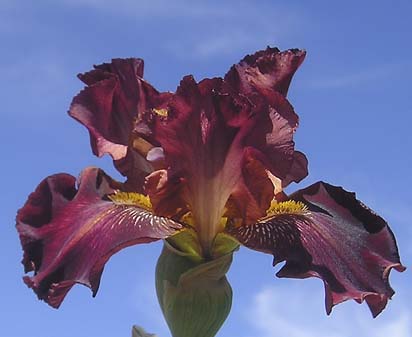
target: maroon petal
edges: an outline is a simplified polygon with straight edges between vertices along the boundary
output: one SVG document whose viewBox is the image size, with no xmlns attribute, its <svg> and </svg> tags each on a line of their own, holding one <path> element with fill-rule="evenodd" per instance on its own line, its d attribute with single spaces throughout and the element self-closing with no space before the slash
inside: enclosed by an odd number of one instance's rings
<svg viewBox="0 0 412 337">
<path fill-rule="evenodd" d="M 73 99 L 70 109 L 69 114 L 88 128 L 93 153 L 98 156 L 108 154 L 112 156 L 118 170 L 132 181 L 137 189 L 142 186 L 144 176 L 153 170 L 149 162 L 145 160 L 145 156 L 134 151 L 132 147 L 128 147 L 134 119 L 141 113 L 155 106 L 170 95 L 168 94 L 161 94 L 142 79 L 143 73 L 143 60 L 132 58 L 128 59 L 113 59 L 112 62 L 96 66 L 94 70 L 78 76 L 87 86 Z"/>
<path fill-rule="evenodd" d="M 351 298 L 359 302 L 366 301 L 374 317 L 382 311 L 394 293 L 388 282 L 389 273 L 392 268 L 402 272 L 405 268 L 401 265 L 394 236 L 386 222 L 355 198 L 355 194 L 322 182 L 319 182 L 293 194 L 289 203 L 294 207 L 284 207 L 282 211 L 251 226 L 244 226 L 230 229 L 229 232 L 247 247 L 274 255 L 276 263 L 287 261 L 276 276 L 297 278 L 318 277 L 324 281 L 326 293 L 326 310 L 329 315 L 333 306 Z"/>
<path fill-rule="evenodd" d="M 292 49 L 281 52 L 278 48 L 269 48 L 259 51 L 252 55 L 248 55 L 242 60 L 238 64 L 234 65 L 226 75 L 224 79 L 228 82 L 240 92 L 244 94 L 249 94 L 252 92 L 258 92 L 268 98 L 270 102 L 275 91 L 284 96 L 286 96 L 292 77 L 305 58 L 306 52 L 298 49 Z"/>
<path fill-rule="evenodd" d="M 279 95 L 279 101 L 277 105 L 268 107 L 268 113 L 264 113 L 264 108 L 256 116 L 256 123 L 247 136 L 245 142 L 249 147 L 250 154 L 265 165 L 272 174 L 282 180 L 286 179 L 294 181 L 298 181 L 301 177 L 301 172 L 296 172 L 291 170 L 293 164 L 295 160 L 295 156 L 293 136 L 297 124 L 291 124 L 284 116 L 282 112 L 288 110 L 293 111 L 292 107 L 286 99 Z M 306 166 L 302 172 L 306 172 Z M 298 174 L 297 178 L 294 174 Z"/>
<path fill-rule="evenodd" d="M 56 308 L 60 306 L 66 294 L 76 282 L 91 287 L 94 296 L 98 290 L 101 274 L 105 264 L 112 255 L 121 249 L 134 244 L 145 243 L 168 237 L 180 229 L 181 225 L 169 219 L 152 215 L 150 211 L 131 203 L 112 202 L 107 196 L 115 191 L 116 183 L 102 171 L 96 168 L 87 168 L 81 173 L 77 189 L 75 178 L 67 174 L 56 174 L 43 180 L 17 214 L 17 226 L 24 252 L 23 263 L 26 272 L 34 271 L 34 276 L 24 276 L 25 283 L 36 292 L 39 298 Z"/>
<path fill-rule="evenodd" d="M 306 157 L 302 152 L 298 151 L 294 151 L 293 157 L 293 161 L 289 171 L 287 175 L 282 181 L 282 187 L 284 187 L 288 186 L 291 182 L 295 182 L 298 183 L 305 178 L 308 174 L 308 161 Z"/>
<path fill-rule="evenodd" d="M 213 224 L 220 227 L 220 219 L 229 196 L 238 200 L 238 204 L 243 211 L 242 205 L 249 205 L 243 215 L 247 222 L 254 221 L 264 214 L 273 196 L 273 187 L 266 174 L 260 179 L 265 168 L 270 169 L 277 177 L 286 178 L 293 161 L 294 145 L 292 138 L 294 128 L 280 115 L 276 109 L 268 105 L 265 100 L 256 99 L 253 103 L 248 99 L 233 92 L 224 80 L 217 78 L 204 80 L 197 84 L 189 75 L 183 79 L 176 93 L 167 106 L 167 113 L 157 117 L 154 112 L 147 126 L 164 151 L 165 159 L 169 167 L 168 179 L 179 182 L 185 186 L 179 189 L 183 203 L 179 208 L 184 209 L 188 204 L 199 227 L 207 229 L 210 233 L 206 235 L 210 241 L 216 231 Z M 277 110 L 290 109 L 290 104 L 279 94 L 282 103 L 277 106 Z M 170 204 L 169 198 L 158 200 L 168 204 L 165 206 L 157 204 L 160 209 L 166 209 Z M 253 177 L 258 178 L 262 185 L 253 184 Z M 161 185 L 176 189 L 175 183 Z M 158 195 L 151 189 L 147 191 L 151 196 Z M 159 195 L 172 195 L 166 191 L 162 191 Z M 267 188 L 261 188 L 265 182 L 269 189 L 269 194 Z M 254 166 L 258 171 L 253 172 Z"/>
<path fill-rule="evenodd" d="M 246 150 L 242 171 L 242 176 L 232 194 L 230 206 L 228 216 L 232 218 L 243 218 L 245 223 L 252 223 L 265 214 L 264 213 L 274 196 L 274 188 L 269 178 L 266 170 L 263 164 L 259 161 L 248 155 Z M 233 207 L 236 207 L 236 212 L 233 212 Z"/>
<path fill-rule="evenodd" d="M 236 91 L 245 96 L 264 98 L 267 102 L 288 124 L 293 131 L 297 128 L 298 122 L 298 117 L 289 103 L 285 98 L 292 78 L 294 74 L 305 58 L 306 52 L 298 49 L 292 49 L 281 52 L 276 48 L 269 48 L 259 51 L 252 55 L 248 55 L 237 64 L 232 67 L 225 77 L 225 81 L 231 85 Z M 307 160 L 301 152 L 295 152 L 293 155 L 293 165 L 287 177 L 277 176 L 282 179 L 283 186 L 287 186 L 291 181 L 298 182 L 307 176 Z M 272 171 L 276 176 L 272 169 L 277 167 L 280 163 L 269 143 L 266 152 L 267 157 L 271 159 Z M 289 168 L 291 159 L 283 164 Z M 271 153 L 275 155 L 270 156 Z"/>
<path fill-rule="evenodd" d="M 146 177 L 145 191 L 150 198 L 153 208 L 155 214 L 171 218 L 179 219 L 184 214 L 189 211 L 183 198 L 183 194 L 182 189 L 184 188 L 184 184 L 178 176 L 169 177 L 169 172 L 163 169 L 155 171 Z"/>
</svg>

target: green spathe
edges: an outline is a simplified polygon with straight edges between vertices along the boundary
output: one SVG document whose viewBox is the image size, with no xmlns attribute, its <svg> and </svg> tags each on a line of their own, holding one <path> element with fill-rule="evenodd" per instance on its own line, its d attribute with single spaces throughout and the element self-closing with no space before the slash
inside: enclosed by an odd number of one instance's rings
<svg viewBox="0 0 412 337">
<path fill-rule="evenodd" d="M 187 254 L 181 252 L 166 243 L 159 258 L 156 270 L 156 286 L 159 302 L 173 337 L 211 337 L 215 336 L 230 312 L 232 300 L 232 289 L 225 275 L 231 266 L 233 252 L 210 261 L 201 262 L 188 258 Z"/>
</svg>

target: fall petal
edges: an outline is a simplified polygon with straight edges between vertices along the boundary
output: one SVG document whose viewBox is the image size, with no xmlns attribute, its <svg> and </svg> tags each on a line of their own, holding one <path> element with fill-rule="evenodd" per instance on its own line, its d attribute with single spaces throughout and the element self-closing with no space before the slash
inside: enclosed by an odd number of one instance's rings
<svg viewBox="0 0 412 337">
<path fill-rule="evenodd" d="M 54 307 L 59 307 L 65 296 L 75 283 L 83 284 L 91 288 L 95 296 L 99 286 L 101 274 L 105 264 L 112 255 L 121 249 L 134 244 L 145 243 L 168 237 L 181 228 L 180 224 L 168 219 L 152 215 L 150 211 L 132 203 L 113 202 L 106 196 L 113 194 L 119 185 L 98 168 L 87 168 L 82 172 L 76 188 L 76 179 L 68 174 L 56 174 L 43 180 L 17 214 L 17 226 L 24 252 L 23 263 L 26 272 L 34 271 L 34 276 L 24 276 L 25 283 L 37 293 L 38 297 Z"/>
<path fill-rule="evenodd" d="M 291 205 L 263 220 L 251 226 L 244 226 L 230 229 L 229 233 L 247 247 L 274 255 L 276 263 L 287 261 L 276 276 L 297 278 L 318 277 L 324 281 L 326 293 L 326 309 L 329 314 L 334 305 L 353 298 L 359 303 L 365 300 L 369 306 L 374 317 L 382 311 L 394 292 L 390 286 L 388 279 L 390 270 L 394 268 L 399 271 L 406 269 L 401 265 L 395 240 L 393 234 L 385 221 L 355 198 L 355 194 L 322 182 L 319 182 L 291 195 L 291 200 L 283 205 Z"/>
</svg>

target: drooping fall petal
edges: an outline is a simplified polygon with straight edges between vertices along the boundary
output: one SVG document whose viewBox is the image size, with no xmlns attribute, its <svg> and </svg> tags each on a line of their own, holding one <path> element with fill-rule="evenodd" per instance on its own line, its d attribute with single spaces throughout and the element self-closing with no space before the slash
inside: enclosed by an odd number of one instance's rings
<svg viewBox="0 0 412 337">
<path fill-rule="evenodd" d="M 172 220 L 152 215 L 150 211 L 130 200 L 113 201 L 106 196 L 113 194 L 119 185 L 98 168 L 87 168 L 81 174 L 77 188 L 75 178 L 67 174 L 56 174 L 43 180 L 17 214 L 17 226 L 24 252 L 23 264 L 26 272 L 34 271 L 34 276 L 24 276 L 25 283 L 37 293 L 38 297 L 54 307 L 59 307 L 66 294 L 75 283 L 83 284 L 91 288 L 95 296 L 99 286 L 101 274 L 105 264 L 112 255 L 121 249 L 134 244 L 145 243 L 168 237 L 180 229 L 181 225 Z"/>
<path fill-rule="evenodd" d="M 390 286 L 388 279 L 390 270 L 394 268 L 401 272 L 405 268 L 401 265 L 394 236 L 384 220 L 355 198 L 355 194 L 322 182 L 319 182 L 291 195 L 291 200 L 277 205 L 269 216 L 253 225 L 229 229 L 229 233 L 247 247 L 274 255 L 276 263 L 287 261 L 276 276 L 297 278 L 318 277 L 324 281 L 326 293 L 326 309 L 329 314 L 334 305 L 352 298 L 358 302 L 366 301 L 374 317 L 382 311 L 394 292 Z"/>
<path fill-rule="evenodd" d="M 96 66 L 93 70 L 78 76 L 87 86 L 74 98 L 70 108 L 69 114 L 88 128 L 93 153 L 98 156 L 109 154 L 115 161 L 115 165 L 120 172 L 128 178 L 133 190 L 137 190 L 142 186 L 144 177 L 154 169 L 141 153 L 134 151 L 133 147 L 128 147 L 130 135 L 133 125 L 133 121 L 140 113 L 157 105 L 162 101 L 169 97 L 169 93 L 160 93 L 142 79 L 143 73 L 143 60 L 132 58 L 127 59 L 113 59 L 111 63 L 107 63 Z"/>
</svg>

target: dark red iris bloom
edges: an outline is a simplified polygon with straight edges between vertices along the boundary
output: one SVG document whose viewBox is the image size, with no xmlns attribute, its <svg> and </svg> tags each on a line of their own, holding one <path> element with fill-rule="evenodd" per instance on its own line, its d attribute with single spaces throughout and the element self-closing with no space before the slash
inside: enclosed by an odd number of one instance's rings
<svg viewBox="0 0 412 337">
<path fill-rule="evenodd" d="M 294 149 L 293 135 L 298 126 L 298 117 L 286 97 L 291 78 L 304 59 L 306 52 L 299 50 L 280 51 L 272 47 L 245 57 L 231 68 L 224 78 L 205 79 L 197 83 L 191 76 L 184 77 L 175 93 L 160 93 L 143 79 L 143 61 L 139 59 L 116 59 L 78 77 L 87 85 L 73 100 L 69 114 L 89 129 L 93 153 L 99 156 L 111 154 L 115 166 L 127 179 L 122 183 L 115 181 L 98 168 L 87 167 L 77 180 L 69 174 L 57 174 L 44 179 L 17 214 L 17 226 L 24 251 L 23 263 L 26 272 L 34 271 L 34 275 L 23 278 L 40 298 L 57 309 L 75 282 L 87 285 L 96 295 L 104 265 L 112 254 L 127 246 L 175 237 L 180 233 L 191 232 L 194 239 L 188 244 L 200 260 L 211 260 L 220 254 L 215 239 L 222 235 L 246 247 L 274 255 L 275 263 L 286 262 L 276 276 L 297 278 L 320 277 L 325 284 L 327 313 L 336 304 L 349 299 L 367 302 L 374 316 L 378 315 L 394 293 L 387 280 L 392 268 L 403 272 L 393 234 L 384 220 L 355 198 L 355 194 L 323 182 L 319 182 L 287 196 L 282 189 L 292 182 L 298 182 L 308 175 L 306 156 Z"/>
</svg>

